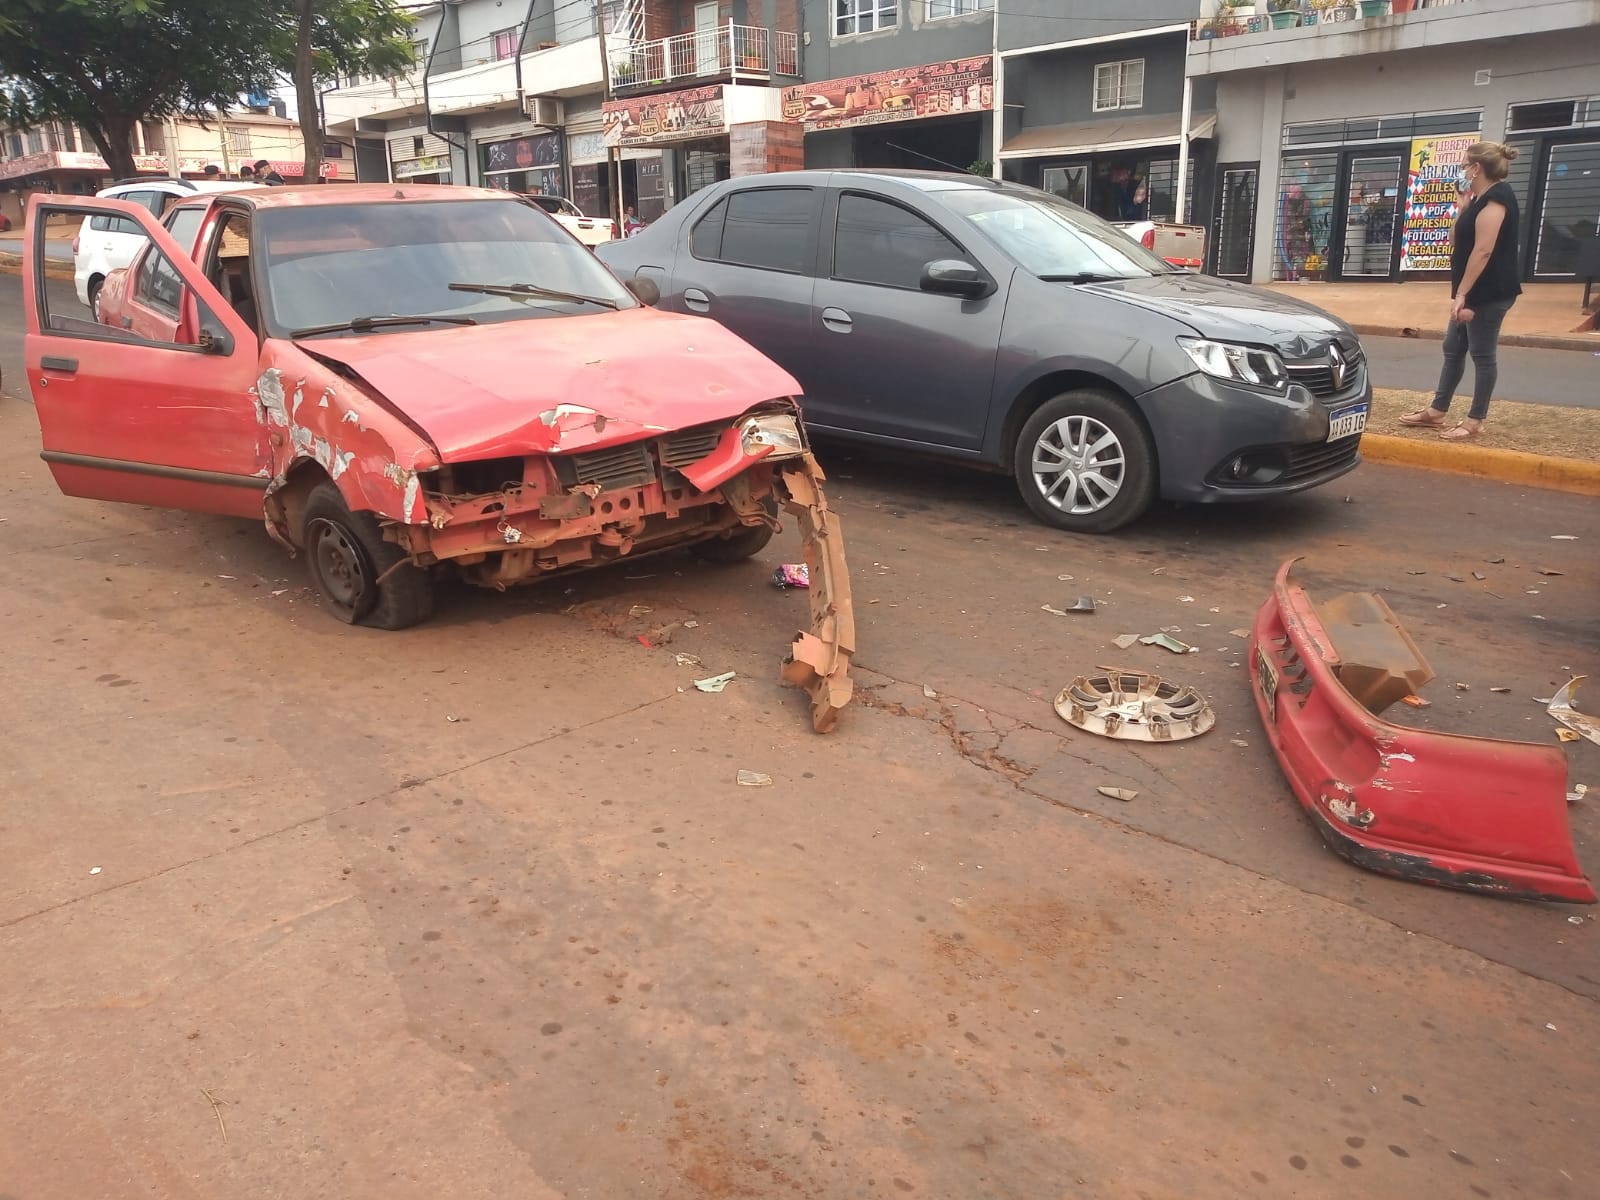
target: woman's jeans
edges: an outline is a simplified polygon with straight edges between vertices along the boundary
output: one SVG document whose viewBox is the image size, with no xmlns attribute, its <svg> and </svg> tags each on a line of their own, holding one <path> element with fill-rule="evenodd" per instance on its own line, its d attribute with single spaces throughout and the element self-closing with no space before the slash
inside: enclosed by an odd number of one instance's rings
<svg viewBox="0 0 1600 1200">
<path fill-rule="evenodd" d="M 1501 324 L 1515 301 L 1505 301 L 1478 305 L 1470 322 L 1450 321 L 1443 342 L 1443 366 L 1432 409 L 1447 413 L 1454 394 L 1463 377 L 1468 353 L 1473 360 L 1475 377 L 1469 419 L 1480 421 L 1485 420 L 1497 379 L 1497 345 Z"/>
</svg>

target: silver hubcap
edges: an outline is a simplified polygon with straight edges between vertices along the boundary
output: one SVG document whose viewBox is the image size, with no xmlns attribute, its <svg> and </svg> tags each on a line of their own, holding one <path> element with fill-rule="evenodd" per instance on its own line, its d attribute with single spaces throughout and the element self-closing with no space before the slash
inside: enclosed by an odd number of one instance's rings
<svg viewBox="0 0 1600 1200">
<path fill-rule="evenodd" d="M 1086 515 L 1101 511 L 1118 496 L 1126 476 L 1126 461 L 1124 449 L 1115 434 L 1099 420 L 1085 416 L 1069 416 L 1056 421 L 1041 432 L 1033 451 L 1032 467 L 1035 484 L 1048 503 L 1067 514 Z"/>
</svg>

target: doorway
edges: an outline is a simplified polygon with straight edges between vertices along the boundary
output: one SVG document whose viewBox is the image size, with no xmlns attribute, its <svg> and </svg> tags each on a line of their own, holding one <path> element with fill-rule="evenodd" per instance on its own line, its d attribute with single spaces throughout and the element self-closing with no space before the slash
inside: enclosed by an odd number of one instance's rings
<svg viewBox="0 0 1600 1200">
<path fill-rule="evenodd" d="M 1350 280 L 1390 280 L 1397 277 L 1400 252 L 1400 236 L 1404 215 L 1404 194 L 1409 147 L 1373 147 L 1345 151 L 1341 157 L 1340 182 L 1329 249 L 1328 278 Z"/>
<path fill-rule="evenodd" d="M 1220 164 L 1217 170 L 1217 189 L 1211 239 L 1212 272 L 1221 278 L 1247 282 L 1251 277 L 1260 164 L 1254 163 Z"/>
<path fill-rule="evenodd" d="M 715 0 L 705 0 L 694 6 L 694 33 L 696 74 L 701 77 L 714 76 L 722 70 L 722 58 L 718 44 L 718 23 L 719 3 Z"/>
</svg>

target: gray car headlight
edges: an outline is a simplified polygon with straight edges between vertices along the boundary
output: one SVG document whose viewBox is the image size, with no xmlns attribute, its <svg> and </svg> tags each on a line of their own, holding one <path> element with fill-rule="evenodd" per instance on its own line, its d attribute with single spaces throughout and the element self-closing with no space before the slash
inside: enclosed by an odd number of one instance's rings
<svg viewBox="0 0 1600 1200">
<path fill-rule="evenodd" d="M 1284 390 L 1288 381 L 1287 372 L 1279 355 L 1271 350 L 1204 339 L 1179 337 L 1178 343 L 1202 372 L 1217 378 L 1277 391 Z"/>
<path fill-rule="evenodd" d="M 741 444 L 745 453 L 751 455 L 760 454 L 763 447 L 772 447 L 765 456 L 771 460 L 798 456 L 805 453 L 806 447 L 796 417 L 788 414 L 768 414 L 749 418 L 741 426 Z"/>
</svg>

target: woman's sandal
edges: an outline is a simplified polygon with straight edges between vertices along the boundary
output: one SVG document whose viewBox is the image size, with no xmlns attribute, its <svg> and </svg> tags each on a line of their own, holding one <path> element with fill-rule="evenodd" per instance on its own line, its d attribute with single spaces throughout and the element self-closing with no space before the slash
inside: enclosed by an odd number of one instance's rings
<svg viewBox="0 0 1600 1200">
<path fill-rule="evenodd" d="M 1398 420 L 1401 425 L 1411 427 L 1443 427 L 1446 419 L 1445 414 L 1430 407 L 1402 415 Z"/>
<path fill-rule="evenodd" d="M 1481 424 L 1475 429 L 1463 422 L 1439 435 L 1441 440 L 1456 442 L 1462 442 L 1476 440 L 1482 437 L 1485 431 Z"/>
</svg>

